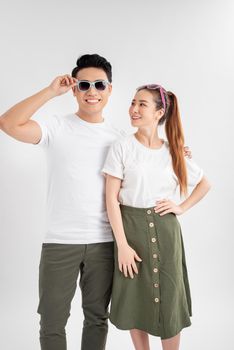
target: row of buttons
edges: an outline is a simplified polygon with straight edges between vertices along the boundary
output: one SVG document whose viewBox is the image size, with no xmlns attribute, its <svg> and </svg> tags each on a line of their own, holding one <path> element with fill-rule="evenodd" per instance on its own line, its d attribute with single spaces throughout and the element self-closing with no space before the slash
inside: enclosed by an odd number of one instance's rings
<svg viewBox="0 0 234 350">
<path fill-rule="evenodd" d="M 152 228 L 155 226 L 153 222 L 149 222 L 149 227 Z M 152 243 L 154 243 L 158 240 L 154 237 L 152 237 L 151 240 Z M 156 267 L 154 267 L 153 270 L 154 273 L 157 273 L 158 272 L 158 268 Z M 155 299 L 154 297 L 154 301 L 157 303 L 159 302 L 159 298 L 157 296 Z M 157 283 L 153 283 L 154 287 L 157 288 L 159 287 L 159 284 Z M 153 258 L 155 259 L 159 256 L 155 253 L 153 253 Z M 149 215 L 153 212 L 149 209 L 147 211 L 148 216 Z"/>
</svg>

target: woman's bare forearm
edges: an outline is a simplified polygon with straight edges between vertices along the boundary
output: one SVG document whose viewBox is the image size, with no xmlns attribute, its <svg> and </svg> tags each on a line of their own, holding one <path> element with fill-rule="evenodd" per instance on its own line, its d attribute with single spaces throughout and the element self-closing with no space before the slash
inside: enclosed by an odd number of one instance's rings
<svg viewBox="0 0 234 350">
<path fill-rule="evenodd" d="M 121 184 L 121 180 L 115 177 L 107 175 L 106 188 L 106 200 L 108 215 L 114 234 L 116 242 L 118 249 L 118 260 L 119 270 L 124 273 L 125 277 L 129 276 L 134 279 L 134 273 L 138 275 L 138 269 L 135 261 L 141 262 L 142 260 L 135 250 L 130 247 L 127 241 L 123 225 L 122 217 L 118 200 L 118 195 L 120 188 Z"/>
<path fill-rule="evenodd" d="M 199 184 L 196 186 L 188 198 L 181 203 L 180 206 L 183 210 L 183 211 L 187 211 L 189 209 L 197 203 L 204 197 L 211 187 L 208 181 L 205 177 L 203 177 Z"/>
<path fill-rule="evenodd" d="M 109 220 L 112 227 L 115 238 L 118 248 L 122 246 L 127 244 L 127 240 L 125 234 L 122 219 L 120 208 L 118 200 L 118 193 L 120 188 L 121 182 L 121 180 L 108 175 L 107 174 L 106 183 L 106 203 L 108 215 Z"/>
<path fill-rule="evenodd" d="M 107 208 L 109 220 L 113 230 L 116 241 L 118 248 L 123 245 L 128 244 L 127 241 L 124 231 L 122 220 L 121 213 L 118 201 L 112 198 L 108 198 L 108 195 L 107 197 Z"/>
</svg>

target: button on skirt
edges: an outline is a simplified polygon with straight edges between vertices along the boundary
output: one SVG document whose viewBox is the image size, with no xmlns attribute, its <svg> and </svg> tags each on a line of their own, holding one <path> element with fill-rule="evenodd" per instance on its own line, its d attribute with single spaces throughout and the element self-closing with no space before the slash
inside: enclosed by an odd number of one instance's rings
<svg viewBox="0 0 234 350">
<path fill-rule="evenodd" d="M 177 335 L 183 328 L 191 325 L 190 317 L 192 314 L 191 297 L 181 228 L 176 215 L 172 213 L 161 216 L 154 212 L 154 208 L 136 208 L 124 205 L 120 206 L 125 234 L 129 244 L 141 258 L 143 262 L 136 262 L 138 269 L 138 275 L 134 274 L 134 278 L 126 277 L 119 270 L 118 263 L 117 246 L 115 241 L 115 267 L 110 315 L 110 321 L 118 328 L 123 330 L 138 329 L 142 330 L 152 335 L 160 336 L 163 340 Z"/>
</svg>

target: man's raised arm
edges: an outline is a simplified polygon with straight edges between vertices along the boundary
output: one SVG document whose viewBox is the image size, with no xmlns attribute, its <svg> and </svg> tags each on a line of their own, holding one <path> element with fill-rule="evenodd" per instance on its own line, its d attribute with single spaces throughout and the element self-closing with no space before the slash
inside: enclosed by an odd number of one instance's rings
<svg viewBox="0 0 234 350">
<path fill-rule="evenodd" d="M 20 141 L 27 143 L 33 143 L 35 144 L 39 142 L 41 138 L 41 129 L 37 122 L 30 119 L 36 111 L 48 101 L 53 98 L 57 96 L 61 95 L 65 93 L 75 86 L 77 80 L 68 75 L 63 75 L 65 76 L 60 76 L 54 79 L 52 83 L 47 87 L 35 94 L 18 103 L 11 108 L 3 114 L 0 118 L 0 129 L 10 136 Z"/>
</svg>

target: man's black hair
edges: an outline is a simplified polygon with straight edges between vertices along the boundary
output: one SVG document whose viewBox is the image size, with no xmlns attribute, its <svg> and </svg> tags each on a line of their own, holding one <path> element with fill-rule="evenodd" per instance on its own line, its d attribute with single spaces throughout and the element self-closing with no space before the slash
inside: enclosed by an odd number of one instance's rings
<svg viewBox="0 0 234 350">
<path fill-rule="evenodd" d="M 77 65 L 72 71 L 72 77 L 76 77 L 77 74 L 81 69 L 86 68 L 92 67 L 96 68 L 101 69 L 106 73 L 108 80 L 111 84 L 112 80 L 112 67 L 110 63 L 103 57 L 97 54 L 87 54 L 83 55 L 78 58 L 76 63 Z"/>
</svg>

